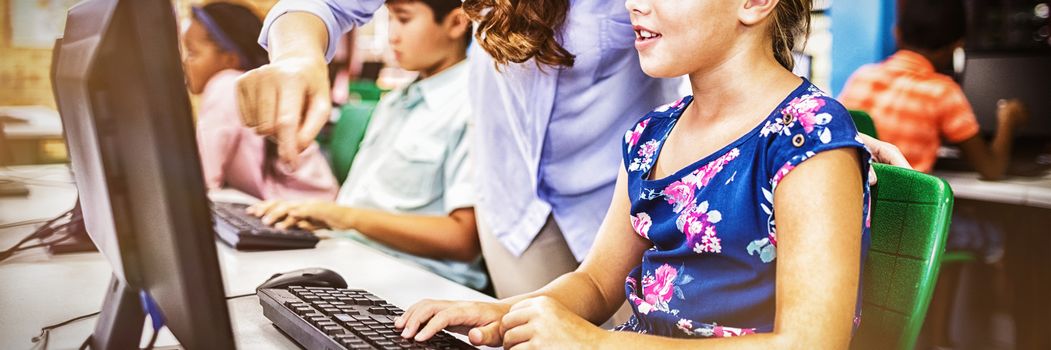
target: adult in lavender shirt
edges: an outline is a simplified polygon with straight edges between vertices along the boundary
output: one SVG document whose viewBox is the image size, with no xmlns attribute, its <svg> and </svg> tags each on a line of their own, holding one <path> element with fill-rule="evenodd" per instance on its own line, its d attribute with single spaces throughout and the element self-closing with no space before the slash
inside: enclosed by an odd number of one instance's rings
<svg viewBox="0 0 1051 350">
<path fill-rule="evenodd" d="M 466 0 L 463 6 L 476 22 L 478 44 L 469 49 L 471 102 L 475 132 L 473 143 L 479 195 L 476 207 L 481 245 L 498 298 L 532 291 L 576 267 L 588 252 L 611 199 L 620 158 L 620 141 L 630 124 L 653 107 L 677 99 L 680 81 L 649 78 L 642 72 L 633 46 L 636 35 L 622 1 L 596 0 L 568 0 L 506 1 Z M 272 8 L 266 20 L 259 42 L 270 50 L 271 63 L 244 76 L 240 81 L 242 116 L 262 134 L 276 134 L 282 158 L 294 163 L 297 150 L 307 146 L 327 119 L 330 106 L 326 69 L 338 36 L 368 21 L 384 0 L 283 0 Z M 896 164 L 907 164 L 892 145 L 869 139 L 868 145 L 877 158 L 888 158 Z"/>
</svg>

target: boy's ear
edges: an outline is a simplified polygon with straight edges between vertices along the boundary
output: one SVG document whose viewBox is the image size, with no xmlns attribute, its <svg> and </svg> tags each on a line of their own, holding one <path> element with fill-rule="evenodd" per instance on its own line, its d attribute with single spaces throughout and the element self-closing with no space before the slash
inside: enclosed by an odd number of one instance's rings
<svg viewBox="0 0 1051 350">
<path fill-rule="evenodd" d="M 760 23 L 766 18 L 770 16 L 775 10 L 779 0 L 741 0 L 741 5 L 738 11 L 738 17 L 740 22 L 747 26 L 753 26 Z"/>
<path fill-rule="evenodd" d="M 455 8 L 446 17 L 444 22 L 448 35 L 453 39 L 459 39 L 466 35 L 472 35 L 468 31 L 471 23 L 468 17 L 462 8 Z"/>
</svg>

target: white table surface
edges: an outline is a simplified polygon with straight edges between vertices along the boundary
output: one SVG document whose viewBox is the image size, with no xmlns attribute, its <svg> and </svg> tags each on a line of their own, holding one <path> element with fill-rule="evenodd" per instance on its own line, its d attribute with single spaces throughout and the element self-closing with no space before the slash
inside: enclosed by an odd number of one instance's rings
<svg viewBox="0 0 1051 350">
<path fill-rule="evenodd" d="M 440 277 L 421 268 L 346 239 L 323 239 L 316 249 L 263 252 L 241 252 L 217 242 L 219 258 L 227 296 L 253 292 L 256 286 L 273 274 L 308 267 L 322 267 L 331 269 L 342 275 L 351 287 L 366 289 L 396 305 L 405 308 L 424 298 L 471 300 L 493 300 L 488 296 Z M 19 349 L 32 347 L 31 338 L 37 335 L 41 327 L 99 310 L 112 270 L 104 258 L 98 253 L 83 253 L 50 257 L 42 248 L 19 253 L 0 264 L 0 349 Z M 30 196 L 0 198 L 0 224 L 57 215 L 72 207 L 76 194 L 65 165 L 6 167 L 0 175 L 16 174 L 33 178 L 38 184 L 30 185 Z M 242 349 L 298 349 L 297 345 L 276 330 L 263 315 L 257 298 L 253 296 L 228 301 L 237 346 Z M 76 348 L 92 331 L 97 318 L 91 318 L 52 331 L 48 348 L 59 349 Z M 0 229 L 0 246 L 5 249 L 32 231 L 33 225 Z M 176 343 L 169 333 L 161 335 L 157 345 L 162 346 Z M 220 194 L 228 200 L 230 193 Z"/>
<path fill-rule="evenodd" d="M 50 107 L 38 106 L 0 106 L 0 115 L 12 116 L 26 121 L 27 123 L 5 124 L 4 131 L 9 139 L 46 138 L 62 138 L 62 124 L 58 111 Z"/>
<path fill-rule="evenodd" d="M 936 171 L 932 174 L 946 180 L 952 188 L 956 198 L 1043 208 L 1051 209 L 1051 173 L 1046 174 L 1042 177 L 1010 177 L 1004 180 L 996 181 L 984 181 L 979 179 L 979 175 L 975 172 Z"/>
</svg>

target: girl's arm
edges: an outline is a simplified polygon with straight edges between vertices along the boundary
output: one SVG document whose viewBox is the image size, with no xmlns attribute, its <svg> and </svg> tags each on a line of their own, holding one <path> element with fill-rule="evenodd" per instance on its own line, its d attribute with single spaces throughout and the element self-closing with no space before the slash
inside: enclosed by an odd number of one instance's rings
<svg viewBox="0 0 1051 350">
<path fill-rule="evenodd" d="M 630 203 L 627 196 L 626 173 L 621 169 L 611 204 L 591 251 L 580 267 L 575 271 L 562 276 L 536 292 L 505 299 L 495 303 L 456 302 L 444 301 L 423 301 L 413 306 L 396 322 L 396 326 L 404 329 L 402 335 L 424 341 L 446 327 L 455 329 L 470 328 L 469 339 L 476 345 L 500 346 L 503 341 L 502 336 L 507 327 L 501 327 L 501 320 L 515 304 L 529 299 L 554 301 L 569 310 L 565 314 L 574 318 L 562 320 L 578 325 L 565 330 L 581 330 L 590 334 L 606 332 L 593 325 L 606 321 L 622 304 L 625 299 L 623 283 L 630 270 L 639 264 L 643 252 L 651 246 L 649 242 L 636 234 L 630 224 Z"/>
<path fill-rule="evenodd" d="M 859 277 L 863 197 L 861 189 L 862 179 L 858 170 L 859 158 L 855 149 L 838 149 L 820 153 L 800 165 L 787 175 L 776 188 L 774 203 L 777 220 L 777 238 L 776 312 L 773 332 L 730 338 L 706 339 L 677 339 L 630 333 L 609 332 L 597 342 L 598 348 L 684 348 L 702 345 L 707 349 L 739 348 L 785 349 L 846 349 L 850 344 Z M 551 346 L 547 339 L 558 334 L 531 333 L 526 341 Z M 556 307 L 541 312 L 531 311 L 540 314 L 553 314 Z"/>
<path fill-rule="evenodd" d="M 462 208 L 453 210 L 448 216 L 430 215 L 398 214 L 375 210 L 345 207 L 326 201 L 299 202 L 277 201 L 269 201 L 249 208 L 249 213 L 261 217 L 263 222 L 281 229 L 296 226 L 310 230 L 324 228 L 339 230 L 355 230 L 376 241 L 404 252 L 424 257 L 465 261 L 473 261 L 480 253 L 480 247 L 473 208 Z"/>
</svg>

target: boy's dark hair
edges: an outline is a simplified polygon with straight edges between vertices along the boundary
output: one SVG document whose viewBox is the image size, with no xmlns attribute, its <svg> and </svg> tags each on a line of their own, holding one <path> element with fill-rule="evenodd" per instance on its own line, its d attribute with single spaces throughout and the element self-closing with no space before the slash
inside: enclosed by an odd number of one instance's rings
<svg viewBox="0 0 1051 350">
<path fill-rule="evenodd" d="M 900 0 L 898 4 L 898 21 L 899 39 L 901 46 L 905 46 L 925 50 L 936 50 L 944 48 L 965 37 L 966 31 L 966 19 L 965 6 L 962 0 Z"/>
<path fill-rule="evenodd" d="M 429 7 L 433 13 L 435 23 L 441 23 L 454 10 L 461 7 L 463 1 L 459 0 L 387 0 L 386 3 L 412 3 L 416 2 L 421 3 Z M 470 45 L 471 39 L 471 31 L 472 25 L 468 24 L 467 30 L 464 36 L 465 46 Z"/>
<path fill-rule="evenodd" d="M 201 7 L 218 27 L 226 37 L 236 45 L 243 61 L 241 69 L 250 70 L 269 63 L 268 54 L 257 42 L 259 33 L 262 29 L 262 22 L 259 17 L 248 8 L 237 4 L 222 2 L 213 2 Z"/>
</svg>

